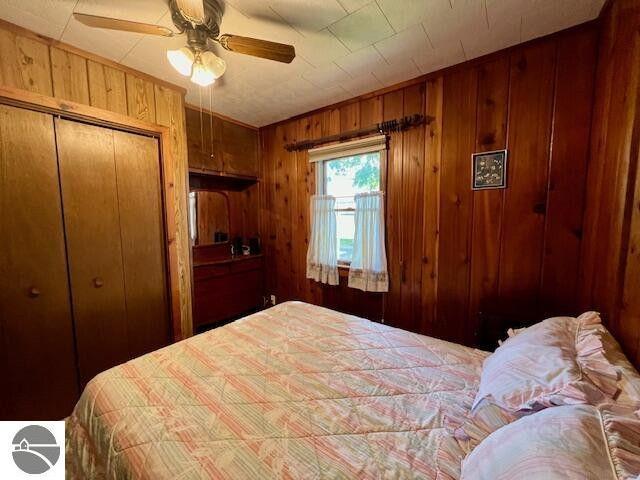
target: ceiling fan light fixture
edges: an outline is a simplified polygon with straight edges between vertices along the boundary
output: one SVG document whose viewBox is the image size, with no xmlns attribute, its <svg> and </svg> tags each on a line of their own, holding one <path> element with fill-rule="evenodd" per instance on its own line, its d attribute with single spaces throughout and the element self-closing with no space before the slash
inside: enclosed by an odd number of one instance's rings
<svg viewBox="0 0 640 480">
<path fill-rule="evenodd" d="M 176 50 L 167 50 L 167 57 L 170 63 L 176 71 L 178 71 L 181 75 L 188 76 L 192 75 L 192 69 L 194 66 L 195 56 L 192 50 L 186 46 Z"/>
<path fill-rule="evenodd" d="M 203 87 L 209 86 L 215 82 L 216 78 L 214 73 L 202 63 L 201 57 L 198 57 L 193 65 L 193 72 L 191 76 L 191 81 L 196 84 Z"/>
<path fill-rule="evenodd" d="M 225 73 L 226 69 L 226 62 L 221 58 L 216 55 L 210 51 L 205 51 L 200 55 L 201 61 L 205 68 L 209 69 L 216 79 L 221 77 Z"/>
</svg>

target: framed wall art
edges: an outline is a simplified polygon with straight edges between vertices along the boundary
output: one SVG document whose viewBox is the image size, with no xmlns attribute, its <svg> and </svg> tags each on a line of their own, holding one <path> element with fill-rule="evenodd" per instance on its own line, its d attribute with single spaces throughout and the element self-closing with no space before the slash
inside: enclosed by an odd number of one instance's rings
<svg viewBox="0 0 640 480">
<path fill-rule="evenodd" d="M 474 190 L 506 188 L 507 164 L 507 149 L 503 150 L 477 153 L 472 154 L 472 189 Z"/>
</svg>

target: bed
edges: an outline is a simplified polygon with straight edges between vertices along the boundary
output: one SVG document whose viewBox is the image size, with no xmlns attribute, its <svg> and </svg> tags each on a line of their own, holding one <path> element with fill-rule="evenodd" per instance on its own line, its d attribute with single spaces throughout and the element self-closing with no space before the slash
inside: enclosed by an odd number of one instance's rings
<svg viewBox="0 0 640 480">
<path fill-rule="evenodd" d="M 67 423 L 66 457 L 68 478 L 168 479 L 225 478 L 311 478 L 458 478 L 464 452 L 446 432 L 446 425 L 468 413 L 478 388 L 482 363 L 487 353 L 300 302 L 287 302 L 141 357 L 101 373 L 88 384 Z"/>
</svg>

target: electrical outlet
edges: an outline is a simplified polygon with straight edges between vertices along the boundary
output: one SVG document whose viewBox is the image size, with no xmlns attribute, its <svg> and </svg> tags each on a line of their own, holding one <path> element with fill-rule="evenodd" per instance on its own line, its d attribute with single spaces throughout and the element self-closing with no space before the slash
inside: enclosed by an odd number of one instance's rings
<svg viewBox="0 0 640 480">
<path fill-rule="evenodd" d="M 270 301 L 271 305 L 276 305 L 276 296 L 274 295 L 270 295 Z"/>
</svg>

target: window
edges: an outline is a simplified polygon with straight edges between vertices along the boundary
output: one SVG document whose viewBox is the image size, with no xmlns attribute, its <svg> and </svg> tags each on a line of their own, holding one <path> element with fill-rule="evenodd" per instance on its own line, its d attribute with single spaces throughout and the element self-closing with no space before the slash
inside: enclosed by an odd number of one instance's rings
<svg viewBox="0 0 640 480">
<path fill-rule="evenodd" d="M 380 190 L 380 152 L 370 153 L 335 159 L 323 162 L 323 176 L 324 194 L 336 197 L 336 226 L 338 263 L 349 264 L 352 258 L 355 224 L 354 220 L 355 210 L 354 194 Z"/>
<path fill-rule="evenodd" d="M 190 232 L 191 245 L 195 245 L 197 238 L 197 195 L 195 191 L 191 191 L 188 196 L 189 216 L 189 234 Z"/>
<path fill-rule="evenodd" d="M 320 150 L 320 159 L 316 160 L 317 184 L 317 193 L 336 197 L 336 219 L 337 253 L 339 264 L 346 265 L 350 264 L 353 252 L 355 221 L 355 209 L 354 196 L 359 193 L 381 190 L 381 165 L 386 146 L 385 136 L 381 136 L 332 146 L 314 150 L 310 152 L 310 159 L 314 162 L 314 157 Z"/>
</svg>

